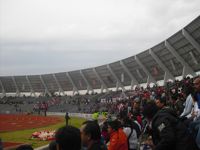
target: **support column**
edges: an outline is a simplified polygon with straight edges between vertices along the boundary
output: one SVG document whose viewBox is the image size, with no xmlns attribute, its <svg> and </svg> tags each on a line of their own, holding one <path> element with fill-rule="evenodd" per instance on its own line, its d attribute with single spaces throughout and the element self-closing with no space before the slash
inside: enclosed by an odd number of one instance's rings
<svg viewBox="0 0 200 150">
<path fill-rule="evenodd" d="M 20 92 L 16 82 L 14 76 L 12 76 L 12 79 L 16 89 L 16 96 L 20 96 Z"/>
<path fill-rule="evenodd" d="M 170 59 L 170 62 L 173 69 L 175 72 L 176 68 L 175 65 L 172 59 Z"/>
<path fill-rule="evenodd" d="M 3 97 L 7 95 L 6 94 L 5 89 L 1 80 L 0 79 L 0 84 L 2 89 L 2 93 Z"/>
<path fill-rule="evenodd" d="M 175 78 L 174 77 L 168 69 L 156 55 L 152 50 L 153 49 L 149 49 L 149 53 L 160 67 L 164 70 L 162 71 L 165 71 L 164 78 L 164 84 L 168 81 L 166 80 L 172 79 L 174 82 Z"/>
<path fill-rule="evenodd" d="M 189 53 L 192 58 L 193 62 L 197 65 L 198 63 L 195 57 L 194 56 L 194 55 L 191 50 Z"/>
<path fill-rule="evenodd" d="M 49 94 L 47 95 L 52 96 L 47 87 L 42 77 L 42 75 L 40 75 L 40 79 L 45 89 L 44 95 Z"/>
<path fill-rule="evenodd" d="M 31 84 L 29 79 L 27 75 L 26 78 L 26 79 L 30 89 L 30 95 L 31 97 L 33 93 L 34 97 L 36 97 L 36 95 Z"/>
<path fill-rule="evenodd" d="M 80 72 L 80 73 L 85 82 L 86 82 L 87 86 L 87 92 L 88 94 L 91 89 L 92 93 L 94 93 L 94 91 L 92 87 L 86 78 L 83 72 L 82 71 L 81 69 Z"/>
<path fill-rule="evenodd" d="M 102 79 L 94 67 L 93 70 L 93 71 L 98 79 L 101 83 L 101 92 L 102 94 L 104 89 L 107 91 L 105 92 L 109 92 L 108 88 L 105 83 Z"/>
<path fill-rule="evenodd" d="M 107 67 L 110 72 L 115 79 L 116 79 L 117 83 L 115 84 L 117 84 L 116 89 L 117 91 L 120 86 L 124 92 L 126 90 L 121 82 L 118 78 L 117 76 L 113 71 L 109 64 L 108 63 Z"/>
<path fill-rule="evenodd" d="M 185 61 L 176 51 L 170 44 L 166 39 L 165 43 L 165 47 L 171 52 L 174 57 L 176 57 L 177 60 L 181 63 L 183 67 L 182 75 L 184 78 L 187 74 L 191 74 L 193 76 L 197 75 L 196 74 L 192 68 L 191 68 L 187 62 L 185 62 Z"/>
<path fill-rule="evenodd" d="M 120 87 L 120 84 L 117 80 L 116 85 L 116 91 L 118 91 Z M 124 90 L 123 89 L 123 91 L 124 91 Z"/>
<path fill-rule="evenodd" d="M 70 75 L 67 71 L 66 74 L 71 83 L 73 87 L 73 95 L 75 95 L 76 91 L 78 95 L 79 93 L 78 88 L 77 88 Z"/>
<path fill-rule="evenodd" d="M 52 74 L 55 81 L 59 89 L 59 96 L 61 92 L 62 94 L 63 92 L 63 96 L 65 96 L 64 90 L 62 88 L 60 84 L 55 75 L 56 74 Z"/>
<path fill-rule="evenodd" d="M 127 67 L 121 59 L 120 64 L 122 67 L 124 69 L 131 79 L 131 90 L 132 90 L 134 85 L 138 85 L 139 83 L 131 73 Z"/>
<path fill-rule="evenodd" d="M 184 29 L 182 29 L 182 34 L 189 42 L 190 43 L 194 46 L 192 47 L 196 47 L 195 48 L 200 54 L 200 46 L 198 42 Z"/>
<path fill-rule="evenodd" d="M 135 54 L 135 59 L 139 66 L 141 67 L 148 77 L 147 80 L 147 84 L 152 83 L 150 82 L 155 83 L 156 83 L 156 81 L 152 76 L 145 66 L 144 66 L 136 55 Z"/>
<path fill-rule="evenodd" d="M 143 78 L 143 77 L 140 71 L 138 70 L 140 69 L 136 69 L 136 71 L 139 77 L 142 78 Z"/>
</svg>

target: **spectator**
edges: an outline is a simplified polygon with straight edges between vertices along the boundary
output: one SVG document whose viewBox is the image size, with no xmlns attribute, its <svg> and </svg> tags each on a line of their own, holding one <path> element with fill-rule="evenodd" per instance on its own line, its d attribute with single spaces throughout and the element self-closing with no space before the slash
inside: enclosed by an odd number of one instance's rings
<svg viewBox="0 0 200 150">
<path fill-rule="evenodd" d="M 101 133 L 102 138 L 103 136 L 104 143 L 107 143 L 109 141 L 108 128 L 108 122 L 106 121 L 104 121 L 102 126 Z"/>
<path fill-rule="evenodd" d="M 3 145 L 1 137 L 0 140 L 0 150 L 3 150 Z"/>
<path fill-rule="evenodd" d="M 88 149 L 86 150 L 105 150 L 105 148 L 103 144 L 102 142 L 101 144 L 101 131 L 99 126 L 97 122 L 98 121 L 87 121 L 83 123 L 80 129 L 81 134 L 82 146 L 86 148 Z"/>
<path fill-rule="evenodd" d="M 120 129 L 119 121 L 116 120 L 108 122 L 108 132 L 110 135 L 110 140 L 108 146 L 108 150 L 128 150 L 128 146 L 126 134 L 123 131 L 121 127 Z"/>
<path fill-rule="evenodd" d="M 56 144 L 57 146 L 56 141 L 51 141 L 53 142 L 50 142 L 48 147 L 49 149 L 50 150 L 56 150 L 57 149 Z"/>
<path fill-rule="evenodd" d="M 136 97 L 133 102 L 133 107 L 132 112 L 133 116 L 135 116 L 137 121 L 141 126 L 142 124 L 142 120 L 140 110 L 140 106 L 141 102 L 139 98 L 140 97 Z"/>
<path fill-rule="evenodd" d="M 179 92 L 178 97 L 174 104 L 174 110 L 175 110 L 177 115 L 180 116 L 184 109 L 184 99 L 182 93 L 180 93 Z"/>
<path fill-rule="evenodd" d="M 185 98 L 187 96 L 186 100 L 183 105 L 184 105 L 184 109 L 181 115 L 180 114 L 180 118 L 188 128 L 190 124 L 193 120 L 195 116 L 194 113 L 196 110 L 198 108 L 196 103 L 193 98 L 193 92 L 189 90 L 186 90 L 183 94 Z"/>
<path fill-rule="evenodd" d="M 164 108 L 166 105 L 166 98 L 165 97 L 157 96 L 156 99 L 155 104 L 156 102 L 156 106 L 160 109 Z"/>
<path fill-rule="evenodd" d="M 195 104 L 194 108 L 196 108 L 196 110 L 193 115 L 194 115 L 194 120 L 195 121 L 191 122 L 190 126 L 190 130 L 194 132 L 192 133 L 196 136 L 195 139 L 196 143 L 199 149 L 200 149 L 200 77 L 198 77 L 194 80 L 193 85 L 194 83 L 195 92 L 194 96 Z"/>
<path fill-rule="evenodd" d="M 134 115 L 137 115 L 135 116 L 140 115 L 140 99 L 138 97 L 134 99 L 133 104 L 133 110 L 132 110 Z"/>
<path fill-rule="evenodd" d="M 185 90 L 183 93 L 185 98 L 186 96 L 186 102 L 185 100 L 184 106 L 185 106 L 183 111 L 181 115 L 179 116 L 182 117 L 186 117 L 189 113 L 190 115 L 191 110 L 192 112 L 193 103 L 193 99 L 191 93 L 192 92 L 191 87 L 186 89 Z"/>
<path fill-rule="evenodd" d="M 190 143 L 190 141 L 187 134 L 187 128 L 181 121 L 180 122 L 174 111 L 167 107 L 163 107 L 163 108 L 159 110 L 154 102 L 150 102 L 145 106 L 144 111 L 143 110 L 144 115 L 147 119 L 152 121 L 152 137 L 154 145 L 154 149 L 157 150 L 191 150 L 196 149 L 194 143 Z"/>
<path fill-rule="evenodd" d="M 128 145 L 128 149 L 131 150 L 135 150 L 137 149 L 138 139 L 136 130 L 134 128 L 133 123 L 127 116 L 125 119 L 124 117 L 123 124 L 123 130 L 127 137 Z"/>
<path fill-rule="evenodd" d="M 78 128 L 71 126 L 64 126 L 66 127 L 62 127 L 57 130 L 59 131 L 57 131 L 55 136 L 57 145 L 57 150 L 81 150 L 81 139 L 80 130 Z"/>
<path fill-rule="evenodd" d="M 197 102 L 199 110 L 200 108 L 200 77 L 199 77 L 195 79 L 193 83 L 194 84 L 195 92 L 194 98 Z"/>
<path fill-rule="evenodd" d="M 30 145 L 22 145 L 18 147 L 17 146 L 16 150 L 33 150 L 32 146 Z"/>
</svg>

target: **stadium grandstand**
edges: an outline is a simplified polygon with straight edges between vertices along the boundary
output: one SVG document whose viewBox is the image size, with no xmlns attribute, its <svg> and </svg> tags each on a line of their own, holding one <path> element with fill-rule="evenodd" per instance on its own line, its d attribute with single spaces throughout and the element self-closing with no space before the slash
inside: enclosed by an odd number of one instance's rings
<svg viewBox="0 0 200 150">
<path fill-rule="evenodd" d="M 6 132 L 10 133 L 15 130 L 22 130 L 50 125 L 54 121 L 60 121 L 65 118 L 72 119 L 77 116 L 86 119 L 95 120 L 95 123 L 101 127 L 101 137 L 103 137 L 105 147 L 108 146 L 108 150 L 113 150 L 109 147 L 112 140 L 112 136 L 106 136 L 102 134 L 103 129 L 110 135 L 121 130 L 121 127 L 126 128 L 131 128 L 129 133 L 124 131 L 125 143 L 131 145 L 128 141 L 130 137 L 134 134 L 134 143 L 135 148 L 130 148 L 130 150 L 143 149 L 159 149 L 156 146 L 160 145 L 151 140 L 156 137 L 155 131 L 159 130 L 159 134 L 158 140 L 162 141 L 162 136 L 160 133 L 164 130 L 167 143 L 160 149 L 171 149 L 165 146 L 173 147 L 175 149 L 179 149 L 177 145 L 181 143 L 185 150 L 195 150 L 200 147 L 199 143 L 200 139 L 200 125 L 196 126 L 196 122 L 200 117 L 200 100 L 199 102 L 200 79 L 199 75 L 200 69 L 200 15 L 186 26 L 170 37 L 154 46 L 136 55 L 114 62 L 90 68 L 72 71 L 47 74 L 12 76 L 0 76 L 0 123 L 0 133 Z M 50 145 L 46 145 L 35 150 L 45 150 L 50 149 L 52 143 L 55 149 L 57 141 L 50 143 L 51 140 L 55 140 L 55 134 L 59 133 L 54 130 L 50 140 L 41 138 L 39 142 L 43 140 L 49 140 Z M 166 109 L 173 109 L 175 115 L 172 117 L 170 113 L 166 113 L 157 117 L 158 113 Z M 185 109 L 187 104 L 185 104 L 189 98 L 191 106 L 186 116 Z M 28 142 L 32 146 L 36 147 L 33 142 L 26 138 L 25 142 L 17 144 L 19 145 Z M 165 120 L 157 127 L 152 123 L 160 120 Z M 41 131 L 32 133 L 31 137 L 36 134 L 43 134 Z M 188 142 L 181 142 L 186 139 L 182 135 L 186 136 Z M 154 110 L 150 105 L 155 106 L 156 114 Z M 51 133 L 47 130 L 44 134 L 48 133 L 46 136 Z M 61 119 L 55 119 L 57 114 Z M 11 119 L 4 119 L 7 115 Z M 168 123 L 166 128 L 165 124 L 167 119 Z M 196 134 L 197 128 L 198 126 L 198 137 Z M 100 138 L 94 142 L 100 142 Z M 152 130 L 151 135 L 147 132 Z M 172 118 L 174 122 L 168 121 Z M 178 127 L 181 121 L 182 126 Z M 22 117 L 22 121 L 17 117 Z M 0 146 L 2 146 L 0 136 Z M 192 142 L 193 147 L 189 147 Z M 17 121 L 22 124 L 16 124 Z M 194 138 L 191 141 L 190 136 Z M 118 150 L 116 147 L 112 149 Z M 25 119 L 28 119 L 26 123 Z"/>
<path fill-rule="evenodd" d="M 95 89 L 101 92 L 109 92 L 111 88 L 117 91 L 119 90 L 125 91 L 129 89 L 132 89 L 136 86 L 145 83 L 155 83 L 162 80 L 164 84 L 169 80 L 174 80 L 178 77 L 184 77 L 188 75 L 196 76 L 198 71 L 200 71 L 200 16 L 199 16 L 185 27 L 167 39 L 152 47 L 136 55 L 108 64 L 91 68 L 66 72 L 62 72 L 49 74 L 32 75 L 14 76 L 0 76 L 0 86 L 1 98 L 14 93 L 16 97 L 22 96 L 26 93 L 33 97 L 39 95 L 47 96 L 52 96 L 52 94 L 58 93 L 58 95 L 67 95 L 67 92 L 72 92 L 72 95 L 80 94 L 80 91 L 86 91 L 87 94 L 91 93 L 95 93 Z"/>
</svg>

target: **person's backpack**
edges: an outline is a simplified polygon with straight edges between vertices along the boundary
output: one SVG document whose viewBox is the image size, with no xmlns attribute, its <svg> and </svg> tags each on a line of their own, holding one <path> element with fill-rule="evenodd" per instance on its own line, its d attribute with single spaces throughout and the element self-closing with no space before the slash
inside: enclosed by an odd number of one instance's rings
<svg viewBox="0 0 200 150">
<path fill-rule="evenodd" d="M 141 134 L 141 128 L 140 124 L 136 121 L 133 121 L 132 124 L 132 128 L 135 129 L 135 130 L 137 134 L 137 137 L 138 139 Z"/>
<path fill-rule="evenodd" d="M 136 130 L 132 127 L 129 127 L 130 130 L 128 131 L 130 132 L 127 136 L 127 140 L 128 150 L 133 149 L 137 149 L 138 145 L 138 139 Z"/>
<path fill-rule="evenodd" d="M 133 128 L 131 126 L 131 131 L 128 137 L 127 136 L 128 149 L 129 150 L 130 150 L 130 145 L 129 140 L 133 132 Z"/>
</svg>

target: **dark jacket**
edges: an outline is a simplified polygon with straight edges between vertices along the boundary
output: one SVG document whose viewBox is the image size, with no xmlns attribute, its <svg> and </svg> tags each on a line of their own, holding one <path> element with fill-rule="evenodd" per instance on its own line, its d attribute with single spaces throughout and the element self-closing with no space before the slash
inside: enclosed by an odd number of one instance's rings
<svg viewBox="0 0 200 150">
<path fill-rule="evenodd" d="M 90 148 L 87 149 L 89 150 L 106 150 L 106 147 L 99 142 L 94 142 Z"/>
<path fill-rule="evenodd" d="M 192 145 L 191 147 L 190 141 L 188 137 L 188 134 L 186 126 L 180 121 L 173 110 L 169 108 L 164 108 L 160 110 L 159 110 L 153 118 L 152 123 L 152 131 L 153 129 L 152 135 L 153 141 L 155 145 L 155 150 L 192 150 L 194 149 Z"/>
</svg>

